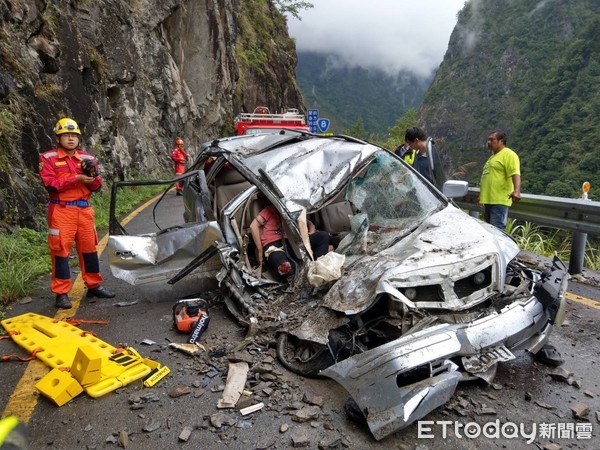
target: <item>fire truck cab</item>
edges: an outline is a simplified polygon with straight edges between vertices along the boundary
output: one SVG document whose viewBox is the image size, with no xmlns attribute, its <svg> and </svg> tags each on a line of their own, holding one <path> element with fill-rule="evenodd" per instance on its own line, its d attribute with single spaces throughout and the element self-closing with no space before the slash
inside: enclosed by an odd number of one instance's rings
<svg viewBox="0 0 600 450">
<path fill-rule="evenodd" d="M 309 132 L 311 131 L 307 125 L 305 116 L 300 113 L 298 109 L 287 109 L 284 113 L 276 114 L 271 114 L 270 109 L 264 106 L 259 106 L 251 113 L 241 113 L 235 118 L 234 129 L 236 135 L 245 135 L 269 133 L 276 133 L 284 129 L 290 129 Z"/>
</svg>

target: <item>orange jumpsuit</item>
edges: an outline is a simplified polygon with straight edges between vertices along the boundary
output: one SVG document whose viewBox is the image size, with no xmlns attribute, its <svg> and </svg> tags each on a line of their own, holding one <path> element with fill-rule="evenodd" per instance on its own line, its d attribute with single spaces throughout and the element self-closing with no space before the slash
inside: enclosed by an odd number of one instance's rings
<svg viewBox="0 0 600 450">
<path fill-rule="evenodd" d="M 98 240 L 94 222 L 95 213 L 89 202 L 92 193 L 100 189 L 103 180 L 97 175 L 91 184 L 85 184 L 76 180 L 76 174 L 82 174 L 81 163 L 84 159 L 91 159 L 95 165 L 97 174 L 97 162 L 93 155 L 78 149 L 70 157 L 63 148 L 59 147 L 40 154 L 40 176 L 49 194 L 48 215 L 48 241 L 52 262 L 51 291 L 57 295 L 66 294 L 71 290 L 73 284 L 69 264 L 69 255 L 74 242 L 76 243 L 82 277 L 87 289 L 97 288 L 103 280 L 100 271 L 96 247 Z"/>
<path fill-rule="evenodd" d="M 175 175 L 182 175 L 185 171 L 185 163 L 188 156 L 186 152 L 180 147 L 175 147 L 172 151 L 171 157 L 175 164 Z M 176 191 L 183 191 L 183 184 L 180 180 L 180 182 L 176 183 Z"/>
</svg>

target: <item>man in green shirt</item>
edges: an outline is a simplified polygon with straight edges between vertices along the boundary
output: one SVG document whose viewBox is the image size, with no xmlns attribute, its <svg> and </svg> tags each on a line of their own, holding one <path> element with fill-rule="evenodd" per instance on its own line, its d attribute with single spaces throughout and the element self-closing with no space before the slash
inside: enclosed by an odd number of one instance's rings
<svg viewBox="0 0 600 450">
<path fill-rule="evenodd" d="M 521 197 L 521 182 L 519 157 L 515 152 L 506 146 L 506 136 L 504 132 L 494 131 L 488 137 L 487 144 L 492 153 L 483 168 L 480 184 L 480 196 L 478 201 L 479 207 L 483 206 L 485 221 L 504 231 L 507 223 L 508 209 L 513 202 L 518 202 Z"/>
</svg>

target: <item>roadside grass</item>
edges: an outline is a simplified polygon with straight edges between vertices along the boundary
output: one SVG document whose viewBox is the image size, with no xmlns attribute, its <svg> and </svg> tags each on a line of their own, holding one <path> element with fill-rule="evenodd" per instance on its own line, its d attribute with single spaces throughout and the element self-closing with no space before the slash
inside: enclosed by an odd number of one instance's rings
<svg viewBox="0 0 600 450">
<path fill-rule="evenodd" d="M 25 228 L 21 228 L 11 235 L 0 233 L 0 318 L 5 317 L 1 305 L 5 305 L 19 298 L 29 295 L 39 288 L 39 279 L 50 272 L 51 266 L 47 244 L 47 234 Z"/>
<path fill-rule="evenodd" d="M 47 231 L 37 231 L 26 228 L 21 228 L 12 234 L 0 233 L 0 319 L 5 316 L 4 307 L 20 298 L 34 294 L 40 289 L 42 277 L 48 276 L 51 270 L 51 264 L 47 242 Z M 163 190 L 165 186 L 136 186 L 126 188 L 127 192 L 118 196 L 117 217 L 122 217 L 131 211 L 142 202 L 147 200 Z M 92 202 L 96 213 L 96 228 L 101 232 L 107 230 L 109 222 L 110 188 L 93 195 Z"/>
<path fill-rule="evenodd" d="M 506 232 L 513 237 L 521 249 L 537 254 L 550 257 L 556 254 L 565 262 L 569 262 L 572 240 L 572 236 L 570 232 L 562 230 L 539 226 L 529 222 L 518 223 L 514 219 L 509 219 L 507 225 Z M 595 271 L 600 271 L 600 253 L 594 240 L 588 236 L 584 258 L 584 267 L 588 268 Z"/>
</svg>

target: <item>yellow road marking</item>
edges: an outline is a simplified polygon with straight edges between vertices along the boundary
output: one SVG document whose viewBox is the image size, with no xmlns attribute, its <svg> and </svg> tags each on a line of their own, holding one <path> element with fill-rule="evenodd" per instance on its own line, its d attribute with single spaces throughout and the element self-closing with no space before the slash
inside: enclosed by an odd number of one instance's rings
<svg viewBox="0 0 600 450">
<path fill-rule="evenodd" d="M 584 297 L 568 292 L 564 294 L 566 298 L 572 301 L 576 301 L 577 302 L 593 308 L 600 309 L 600 302 Z"/>
<path fill-rule="evenodd" d="M 32 415 L 38 399 L 39 395 L 34 386 L 39 380 L 49 372 L 49 368 L 40 361 L 36 359 L 29 362 L 22 376 L 10 397 L 2 414 L 3 417 L 10 415 L 16 416 L 20 421 L 26 424 L 28 423 Z M 84 288 L 84 284 L 80 273 L 74 283 L 72 289 L 69 294 L 72 299 L 72 308 L 58 311 L 53 318 L 60 320 L 75 316 L 83 296 Z M 120 224 L 126 225 L 144 209 L 157 200 L 159 196 L 155 196 L 130 213 Z M 100 256 L 104 250 L 108 242 L 109 235 L 107 233 L 99 242 L 97 246 L 98 255 Z"/>
</svg>

